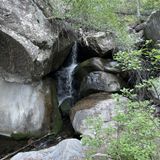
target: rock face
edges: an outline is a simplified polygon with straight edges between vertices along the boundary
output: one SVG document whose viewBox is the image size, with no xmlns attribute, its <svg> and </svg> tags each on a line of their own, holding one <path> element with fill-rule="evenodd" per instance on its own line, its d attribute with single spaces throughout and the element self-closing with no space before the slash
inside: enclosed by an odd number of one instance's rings
<svg viewBox="0 0 160 160">
<path fill-rule="evenodd" d="M 72 98 L 69 97 L 67 98 L 63 101 L 59 107 L 60 110 L 63 116 L 68 116 L 72 106 Z"/>
<path fill-rule="evenodd" d="M 61 120 L 60 114 L 58 110 L 58 107 L 55 87 L 54 85 L 54 81 L 50 79 L 38 82 L 31 85 L 27 84 L 22 84 L 6 82 L 1 80 L 0 83 L 0 134 L 3 135 L 10 136 L 15 134 L 15 136 L 18 135 L 24 135 L 30 136 L 28 135 L 33 135 L 37 136 L 43 134 L 48 133 L 48 131 L 52 130 L 56 132 L 61 128 L 62 121 Z"/>
<path fill-rule="evenodd" d="M 88 32 L 90 33 L 85 33 L 85 35 L 83 37 L 82 45 L 87 47 L 94 51 L 98 57 L 105 57 L 109 55 L 107 54 L 111 52 L 112 53 L 115 49 L 116 51 L 116 45 L 115 43 L 113 34 L 109 32 Z"/>
<path fill-rule="evenodd" d="M 153 85 L 150 89 L 151 94 L 156 101 L 159 101 L 160 104 L 160 77 L 155 78 L 152 82 L 152 86 Z"/>
<path fill-rule="evenodd" d="M 42 10 L 44 15 L 48 18 L 52 16 L 53 16 L 54 11 L 52 6 L 50 2 L 50 0 L 34 0 L 35 4 L 36 3 L 40 10 Z M 52 1 L 54 2 L 55 0 Z"/>
<path fill-rule="evenodd" d="M 40 8 L 41 4 L 41 0 L 37 3 L 31 0 L 26 0 L 22 2 L 21 0 L 4 0 L 0 2 L 0 48 L 1 52 L 0 57 L 0 76 L 4 79 L 11 82 L 29 82 L 33 80 L 38 80 L 42 77 L 50 72 L 50 71 L 55 70 L 63 63 L 63 61 L 69 52 L 66 52 L 62 54 L 59 52 L 65 48 L 70 46 L 67 45 L 71 45 L 72 38 L 65 44 L 63 46 L 60 50 L 53 48 L 53 44 L 57 45 L 56 44 L 62 40 L 64 42 L 69 36 L 65 33 L 65 37 L 63 37 L 59 34 L 53 30 L 53 25 L 47 19 Z M 58 54 L 60 59 L 56 59 Z"/>
<path fill-rule="evenodd" d="M 76 132 L 87 135 L 91 134 L 93 132 L 85 125 L 85 121 L 88 117 L 92 116 L 95 117 L 101 116 L 103 118 L 104 122 L 104 127 L 106 127 L 113 122 L 112 118 L 116 115 L 116 103 L 112 96 L 106 93 L 98 93 L 89 96 L 77 102 L 76 104 L 71 110 L 70 118 L 74 129 Z M 124 104 L 125 104 L 127 100 L 127 99 L 123 97 L 119 100 Z"/>
<path fill-rule="evenodd" d="M 96 72 L 91 72 L 85 77 L 81 83 L 80 90 L 80 96 L 83 97 L 89 95 L 89 94 L 103 91 L 108 92 L 115 92 L 119 91 L 122 87 L 122 83 L 120 79 L 121 78 L 119 78 L 115 75 L 113 74 L 100 71 L 94 71 Z"/>
<path fill-rule="evenodd" d="M 75 74 L 76 80 L 77 78 L 80 82 L 88 73 L 95 71 L 102 71 L 114 73 L 120 73 L 121 71 L 118 66 L 118 63 L 116 61 L 110 60 L 105 59 L 97 57 L 93 57 L 95 58 L 91 58 L 79 64 L 75 69 Z"/>
<path fill-rule="evenodd" d="M 64 140 L 57 145 L 49 148 L 47 149 L 42 150 L 38 151 L 33 151 L 21 153 L 19 153 L 12 158 L 10 159 L 13 160 L 82 160 L 84 156 L 83 148 L 81 142 L 79 140 L 73 139 L 66 139 L 68 140 Z"/>
<path fill-rule="evenodd" d="M 54 44 L 53 43 L 52 52 L 53 53 L 52 60 L 53 58 L 52 65 L 52 71 L 54 71 L 58 69 L 60 65 L 64 62 L 68 55 L 71 52 L 72 48 L 73 44 L 74 46 L 74 42 L 77 38 L 77 36 L 75 32 L 70 29 L 62 29 L 62 30 L 59 34 L 58 38 Z"/>
<path fill-rule="evenodd" d="M 150 39 L 155 41 L 160 40 L 160 11 L 156 11 L 152 13 L 148 20 L 146 24 L 146 26 L 144 30 L 145 36 L 147 39 Z"/>
<path fill-rule="evenodd" d="M 144 29 L 146 25 L 145 23 L 141 23 L 137 25 L 134 27 L 134 29 L 136 32 L 140 32 L 140 31 L 144 30 Z"/>
</svg>

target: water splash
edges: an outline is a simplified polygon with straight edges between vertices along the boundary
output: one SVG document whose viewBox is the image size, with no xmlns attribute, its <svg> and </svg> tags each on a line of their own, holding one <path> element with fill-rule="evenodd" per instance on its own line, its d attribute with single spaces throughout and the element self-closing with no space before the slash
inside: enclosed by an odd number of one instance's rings
<svg viewBox="0 0 160 160">
<path fill-rule="evenodd" d="M 57 88 L 58 96 L 59 106 L 66 98 L 70 98 L 73 99 L 74 94 L 73 83 L 73 76 L 74 70 L 77 65 L 77 42 L 75 42 L 72 48 L 72 50 L 69 56 L 67 61 L 68 61 L 67 65 L 63 67 L 56 73 L 57 81 Z"/>
</svg>

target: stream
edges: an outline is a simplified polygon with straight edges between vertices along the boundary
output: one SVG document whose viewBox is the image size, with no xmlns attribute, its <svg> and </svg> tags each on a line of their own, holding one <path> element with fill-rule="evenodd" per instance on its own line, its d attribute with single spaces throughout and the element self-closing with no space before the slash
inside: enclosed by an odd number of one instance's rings
<svg viewBox="0 0 160 160">
<path fill-rule="evenodd" d="M 73 94 L 74 96 L 73 80 L 73 76 L 74 70 L 77 65 L 77 53 L 78 51 L 77 42 L 75 42 L 72 48 L 71 52 L 68 57 L 66 61 L 62 67 L 58 70 L 56 74 L 57 84 L 57 90 L 59 105 L 61 105 L 64 100 L 68 98 L 71 99 L 72 103 L 74 101 L 74 97 Z"/>
</svg>

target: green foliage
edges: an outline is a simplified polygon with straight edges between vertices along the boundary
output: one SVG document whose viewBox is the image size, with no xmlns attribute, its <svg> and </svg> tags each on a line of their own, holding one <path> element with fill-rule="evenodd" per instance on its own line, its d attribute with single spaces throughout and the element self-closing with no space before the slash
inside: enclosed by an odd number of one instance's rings
<svg viewBox="0 0 160 160">
<path fill-rule="evenodd" d="M 160 50 L 155 48 L 152 49 L 148 51 L 149 50 L 145 49 L 143 50 L 143 54 L 151 64 L 152 68 L 152 71 L 154 69 L 155 70 L 159 70 L 160 66 Z"/>
<path fill-rule="evenodd" d="M 117 45 L 119 45 L 122 49 L 127 48 L 131 48 L 133 45 L 135 41 L 135 37 L 133 35 L 129 35 L 127 29 L 127 25 L 124 19 L 117 14 L 117 11 L 119 7 L 119 1 L 115 0 L 109 1 L 111 0 L 71 0 L 73 1 L 67 0 L 62 0 L 67 9 L 66 10 L 65 12 L 61 12 L 61 9 L 59 12 L 59 16 L 58 16 L 58 12 L 54 11 L 54 14 L 57 13 L 56 16 L 60 17 L 61 18 L 65 18 L 74 20 L 76 25 L 74 25 L 75 27 L 90 28 L 97 30 L 105 31 L 109 30 L 115 33 L 116 37 Z"/>
<path fill-rule="evenodd" d="M 119 1 L 117 0 L 117 11 L 121 13 L 122 11 L 122 13 L 131 14 L 135 16 L 136 16 L 138 4 L 139 2 L 139 9 L 141 14 L 143 15 L 150 14 L 151 12 L 156 10 L 160 8 L 160 1 L 158 0 L 119 0 Z"/>
<path fill-rule="evenodd" d="M 115 33 L 118 46 L 121 46 L 122 51 L 117 53 L 114 58 L 118 61 L 123 71 L 137 71 L 142 72 L 157 71 L 160 67 L 160 50 L 155 48 L 151 50 L 145 43 L 146 46 L 139 50 L 132 50 L 135 41 L 135 37 L 127 32 L 128 21 L 134 23 L 137 19 L 137 15 L 138 11 L 143 14 L 148 13 L 160 7 L 160 0 L 71 0 L 62 0 L 63 4 L 67 6 L 65 12 L 56 13 L 57 17 L 73 19 L 79 23 L 77 27 L 92 28 L 103 31 L 110 30 Z M 157 146 L 156 140 L 159 138 L 159 127 L 158 120 L 152 116 L 152 112 L 151 103 L 148 101 L 139 101 L 136 94 L 134 94 L 134 90 L 124 89 L 122 92 L 125 96 L 129 98 L 127 103 L 121 104 L 118 96 L 115 97 L 117 104 L 117 115 L 114 117 L 115 127 L 111 126 L 106 129 L 103 128 L 103 119 L 99 117 L 92 117 L 87 120 L 86 125 L 92 131 L 92 135 L 82 135 L 82 143 L 89 147 L 87 154 L 87 159 L 92 159 L 93 155 L 97 153 L 100 147 L 104 146 L 108 146 L 106 152 L 104 155 L 104 159 L 123 160 L 149 160 L 153 159 L 158 160 L 160 157 L 155 158 Z M 142 81 L 144 82 L 136 86 L 136 89 L 141 89 L 145 87 L 150 88 L 154 85 L 151 79 Z M 123 113 L 121 107 L 125 107 L 125 111 Z M 131 17 L 122 14 L 131 14 Z M 144 65 L 149 62 L 148 66 Z"/>
<path fill-rule="evenodd" d="M 82 142 L 86 144 L 88 146 L 96 147 L 100 147 L 100 146 L 103 142 L 103 136 L 100 134 L 103 122 L 103 119 L 101 117 L 97 117 L 93 118 L 89 117 L 90 118 L 86 119 L 86 125 L 91 127 L 89 127 L 89 128 L 93 134 L 94 139 L 91 141 L 90 136 L 83 136 L 82 134 L 83 139 Z M 94 126 L 91 125 L 94 123 Z"/>
<path fill-rule="evenodd" d="M 139 12 L 147 12 L 148 14 L 148 9 L 151 10 L 158 8 L 157 5 L 160 6 L 160 2 L 156 0 L 151 1 L 149 0 L 131 0 L 133 1 L 127 0 L 80 0 L 59 0 L 61 1 L 54 0 L 50 0 L 53 8 L 54 8 L 54 13 L 53 11 L 54 16 L 58 17 L 64 19 L 62 18 L 72 19 L 75 23 L 72 24 L 77 28 L 81 27 L 84 28 L 94 28 L 94 29 L 103 31 L 110 30 L 116 34 L 116 37 L 117 45 L 121 47 L 122 51 L 123 50 L 134 47 L 133 46 L 135 41 L 135 35 L 130 34 L 129 36 L 127 28 L 128 23 L 133 23 L 138 20 L 137 19 L 137 10 L 139 7 Z M 137 2 L 139 2 L 139 6 L 138 4 Z"/>
<path fill-rule="evenodd" d="M 123 71 L 138 70 L 144 70 L 149 71 L 154 70 L 158 70 L 160 66 L 160 50 L 156 48 L 150 49 L 147 46 L 151 44 L 153 42 L 149 41 L 146 41 L 145 46 L 144 48 L 137 50 L 133 50 L 121 51 L 117 53 L 114 55 L 114 59 L 118 61 Z M 147 67 L 146 65 L 145 67 L 143 62 L 148 63 L 149 65 L 147 69 Z"/>
<path fill-rule="evenodd" d="M 105 137 L 106 139 L 104 132 L 103 134 L 104 128 L 102 128 L 103 123 L 103 119 L 99 116 L 97 117 L 88 117 L 85 122 L 86 126 L 90 129 L 92 135 L 84 135 L 80 136 L 82 137 L 82 144 L 88 147 L 89 147 L 89 148 L 86 153 L 86 158 L 87 160 L 91 160 L 92 159 L 91 156 L 95 154 L 96 154 L 98 148 L 102 146 L 100 145 L 103 145 L 105 141 Z"/>
<path fill-rule="evenodd" d="M 119 62 L 122 69 L 124 71 L 129 70 L 127 71 L 132 70 L 138 70 L 142 69 L 141 63 L 141 59 L 142 51 L 140 50 L 135 50 L 131 51 L 123 51 L 123 52 L 121 51 L 117 53 L 114 57 L 114 59 L 118 61 Z"/>
<path fill-rule="evenodd" d="M 72 18 L 79 19 L 83 22 L 87 21 L 86 25 L 95 25 L 93 26 L 99 29 L 102 29 L 107 27 L 108 25 L 112 25 L 113 24 L 108 24 L 107 20 L 112 21 L 112 23 L 118 22 L 117 21 L 117 17 L 115 13 L 113 12 L 115 3 L 117 1 L 113 0 L 111 4 L 109 0 L 75 0 L 71 1 L 69 0 L 68 3 L 70 6 L 70 11 L 69 11 L 67 16 L 71 16 Z M 107 26 L 106 25 L 107 23 Z"/>
<path fill-rule="evenodd" d="M 160 94 L 159 89 L 160 91 L 160 84 L 159 86 L 160 82 L 160 79 L 159 78 L 155 78 L 151 77 L 151 78 L 147 80 L 143 80 L 141 84 L 140 82 L 139 84 L 135 86 L 135 89 L 142 90 L 140 89 L 146 88 L 146 90 L 150 92 L 154 97 L 155 98 L 159 99 L 160 98 Z"/>
<path fill-rule="evenodd" d="M 158 0 L 141 0 L 141 8 L 142 12 L 145 12 L 149 10 L 151 11 L 156 10 L 160 8 L 160 1 Z"/>
<path fill-rule="evenodd" d="M 156 141 L 160 136 L 159 134 L 160 132 L 158 120 L 152 116 L 153 110 L 150 106 L 150 101 L 139 101 L 141 102 L 130 100 L 135 96 L 129 90 L 125 89 L 124 94 L 131 98 L 131 99 L 128 99 L 128 102 L 124 104 L 121 103 L 119 95 L 114 96 L 117 103 L 117 114 L 113 119 L 115 123 L 115 127 L 111 126 L 106 129 L 103 128 L 103 122 L 101 118 L 91 118 L 87 124 L 87 127 L 92 128 L 92 132 L 94 136 L 83 136 L 82 139 L 83 144 L 91 147 L 88 153 L 88 159 L 92 159 L 101 146 L 107 147 L 105 154 L 105 159 L 109 158 L 115 160 L 148 160 L 153 159 L 157 154 L 157 145 Z M 126 107 L 124 111 L 122 111 L 122 107 Z"/>
<path fill-rule="evenodd" d="M 127 107 L 127 114 L 122 113 L 118 113 L 118 114 L 114 119 L 118 124 L 119 130 L 117 134 L 118 139 L 114 139 L 110 144 L 108 148 L 108 151 L 110 155 L 112 155 L 113 159 L 134 160 L 147 160 L 151 159 L 151 156 L 153 158 L 156 153 L 157 146 L 155 142 L 155 141 L 159 136 L 159 132 L 158 123 L 157 119 L 153 118 L 151 112 L 152 114 L 153 110 L 147 106 L 149 106 L 149 101 L 142 101 L 138 102 L 136 101 L 128 100 Z M 122 106 L 122 104 L 118 104 L 116 105 Z M 125 94 L 127 93 L 126 91 Z"/>
<path fill-rule="evenodd" d="M 119 99 L 119 96 L 115 96 L 117 104 L 117 115 L 113 119 L 116 125 L 116 127 L 111 126 L 105 130 L 102 126 L 99 130 L 98 135 L 94 135 L 97 137 L 92 137 L 88 136 L 86 140 L 84 135 L 82 141 L 85 139 L 85 145 L 89 141 L 90 146 L 96 143 L 100 145 L 99 146 L 95 146 L 94 151 L 88 153 L 90 160 L 101 145 L 102 146 L 107 146 L 107 149 L 105 153 L 105 159 L 109 158 L 115 160 L 122 160 L 120 159 L 127 160 L 155 160 L 160 159 L 160 155 L 158 153 L 158 145 L 160 137 L 159 133 L 160 133 L 159 123 L 157 118 L 153 117 L 153 109 L 151 106 L 151 101 L 142 100 L 140 101 L 137 94 L 135 94 L 136 89 L 140 90 L 145 88 L 156 92 L 157 87 L 159 83 L 156 78 L 150 77 L 147 79 L 142 79 L 141 83 L 137 85 L 132 89 L 124 89 L 121 91 L 123 96 L 128 97 L 128 102 L 122 104 Z M 143 72 L 150 71 L 152 70 L 157 71 L 159 65 L 160 59 L 160 52 L 157 48 L 151 49 L 146 46 L 151 42 L 146 42 L 145 47 L 140 50 L 136 50 L 120 52 L 117 53 L 114 58 L 117 60 L 124 71 L 129 70 L 134 71 L 132 70 Z M 144 60 L 153 67 L 150 69 L 143 65 Z M 102 135 L 103 141 L 99 143 L 99 140 Z M 88 125 L 94 127 L 95 123 L 93 120 L 92 126 L 91 124 Z M 122 108 L 125 108 L 124 112 L 122 112 Z M 99 125 L 103 126 L 103 124 Z"/>
</svg>

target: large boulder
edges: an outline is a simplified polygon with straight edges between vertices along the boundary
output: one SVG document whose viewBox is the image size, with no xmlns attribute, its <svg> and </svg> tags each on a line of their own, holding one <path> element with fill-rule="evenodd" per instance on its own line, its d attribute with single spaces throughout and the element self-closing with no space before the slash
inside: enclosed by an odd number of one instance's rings
<svg viewBox="0 0 160 160">
<path fill-rule="evenodd" d="M 39 8 L 41 10 L 42 10 L 44 15 L 48 18 L 52 16 L 53 16 L 54 10 L 50 2 L 50 0 L 34 0 L 34 1 Z"/>
<path fill-rule="evenodd" d="M 91 128 L 87 128 L 89 127 L 85 124 L 86 119 L 90 117 L 102 117 L 104 121 L 104 127 L 108 127 L 110 124 L 114 123 L 112 119 L 116 114 L 116 101 L 113 97 L 112 99 L 112 95 L 103 92 L 101 93 L 93 94 L 89 96 L 84 98 L 76 103 L 74 107 L 71 110 L 70 117 L 72 124 L 73 127 L 75 131 L 84 135 L 91 135 L 92 133 L 92 132 Z M 121 103 L 124 104 L 127 102 L 127 98 L 121 97 L 120 100 Z"/>
<path fill-rule="evenodd" d="M 115 41 L 114 34 L 110 32 L 101 32 L 92 31 L 88 32 L 82 32 L 82 38 L 80 42 L 80 45 L 82 49 L 82 55 L 87 58 L 96 57 L 112 57 L 112 53 L 114 53 L 117 49 L 117 47 Z M 86 49 L 87 53 L 83 53 Z M 82 59 L 84 59 L 83 57 Z"/>
<path fill-rule="evenodd" d="M 103 57 L 108 56 L 106 54 L 110 53 L 108 52 L 112 52 L 116 49 L 116 45 L 113 37 L 113 33 L 107 32 L 98 32 L 96 33 L 90 33 L 86 36 L 85 40 L 86 38 L 86 45 L 90 46 L 100 57 Z"/>
<path fill-rule="evenodd" d="M 146 24 L 144 31 L 144 32 L 146 39 L 150 39 L 154 41 L 160 40 L 160 10 L 158 11 L 153 12 L 147 21 Z"/>
<path fill-rule="evenodd" d="M 119 90 L 123 87 L 123 83 L 121 79 L 117 76 L 113 74 L 104 72 L 102 71 L 93 71 L 95 72 L 91 72 L 85 77 L 81 83 L 80 88 L 80 97 L 84 97 L 92 93 L 100 92 L 103 91 L 111 93 L 114 92 L 121 91 Z"/>
<path fill-rule="evenodd" d="M 152 96 L 152 98 L 160 104 L 160 77 L 158 77 L 152 80 L 152 86 L 153 87 L 149 88 L 149 90 Z"/>
<path fill-rule="evenodd" d="M 69 9 L 69 5 L 65 2 L 63 1 L 65 0 L 34 0 L 34 1 L 43 12 L 45 16 L 49 19 L 53 19 L 51 20 L 58 18 L 56 19 L 60 19 L 61 18 L 57 17 L 53 15 L 58 12 L 60 15 L 64 15 L 67 10 Z"/>
<path fill-rule="evenodd" d="M 62 122 L 58 108 L 57 97 L 56 93 L 55 84 L 53 80 L 51 79 L 47 79 L 42 81 L 31 84 L 22 84 L 6 82 L 0 79 L 0 134 L 3 135 L 10 136 L 14 136 L 15 138 L 29 136 L 37 136 L 45 134 L 52 130 L 52 131 L 57 132 L 61 129 Z"/>
<path fill-rule="evenodd" d="M 84 151 L 82 145 L 80 141 L 76 139 L 67 139 L 65 140 L 64 140 L 57 145 L 49 148 L 48 149 L 44 149 L 39 151 L 33 151 L 21 153 L 19 153 L 12 158 L 10 159 L 13 160 L 82 160 L 84 157 Z"/>
<path fill-rule="evenodd" d="M 75 73 L 75 78 L 80 81 L 89 73 L 95 71 L 103 71 L 113 73 L 120 73 L 121 71 L 119 66 L 117 62 L 112 60 L 100 58 L 98 57 L 94 57 L 92 58 L 91 58 L 81 63 L 76 67 L 74 73 L 75 71 L 74 75 Z"/>
<path fill-rule="evenodd" d="M 71 47 L 72 43 L 75 39 L 74 40 L 75 36 L 69 34 L 72 32 L 63 31 L 60 33 L 54 30 L 54 25 L 49 22 L 43 13 L 39 6 L 41 1 L 38 2 L 38 4 L 31 0 L 26 0 L 22 2 L 21 0 L 4 0 L 0 2 L 0 52 L 1 50 L 0 59 L 0 76 L 4 79 L 11 82 L 29 82 L 33 80 L 38 80 L 42 77 L 47 74 L 51 71 L 56 70 L 63 62 L 69 53 L 69 49 L 64 52 L 65 49 Z M 65 43 L 62 47 L 57 47 L 57 42 L 61 42 L 59 44 Z"/>
<path fill-rule="evenodd" d="M 59 108 L 63 116 L 68 116 L 70 111 L 73 104 L 72 100 L 73 101 L 74 100 L 70 97 L 69 97 L 65 99 L 64 100 L 60 105 Z"/>
</svg>

